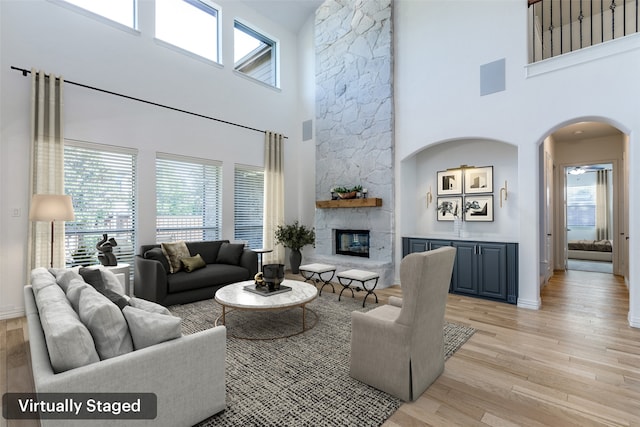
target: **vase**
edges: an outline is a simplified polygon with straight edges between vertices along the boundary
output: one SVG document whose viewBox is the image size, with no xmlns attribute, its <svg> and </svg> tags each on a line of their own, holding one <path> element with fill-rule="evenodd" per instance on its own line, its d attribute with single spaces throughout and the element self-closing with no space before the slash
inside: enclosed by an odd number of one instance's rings
<svg viewBox="0 0 640 427">
<path fill-rule="evenodd" d="M 302 257 L 300 250 L 296 249 L 292 249 L 290 252 L 289 260 L 290 262 L 291 270 L 293 274 L 299 274 L 299 268 L 301 263 Z"/>
</svg>

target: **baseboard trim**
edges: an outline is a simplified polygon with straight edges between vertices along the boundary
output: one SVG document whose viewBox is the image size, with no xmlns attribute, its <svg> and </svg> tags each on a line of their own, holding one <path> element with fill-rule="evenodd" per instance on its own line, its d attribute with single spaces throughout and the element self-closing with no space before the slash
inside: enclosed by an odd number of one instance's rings
<svg viewBox="0 0 640 427">
<path fill-rule="evenodd" d="M 541 301 L 540 299 L 534 300 L 527 300 L 522 298 L 518 298 L 517 305 L 520 308 L 539 310 L 541 306 Z"/>
<path fill-rule="evenodd" d="M 15 318 L 24 317 L 25 316 L 25 312 L 24 308 L 15 308 L 13 309 L 0 311 L 0 320 L 6 320 Z"/>
<path fill-rule="evenodd" d="M 640 328 L 640 317 L 633 317 L 630 312 L 628 316 L 628 321 L 630 326 L 636 328 Z"/>
</svg>

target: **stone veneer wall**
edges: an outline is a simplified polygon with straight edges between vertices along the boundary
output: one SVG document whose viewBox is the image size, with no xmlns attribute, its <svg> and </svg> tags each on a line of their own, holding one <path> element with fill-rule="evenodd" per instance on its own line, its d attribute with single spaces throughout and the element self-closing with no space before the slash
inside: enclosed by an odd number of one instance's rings
<svg viewBox="0 0 640 427">
<path fill-rule="evenodd" d="M 369 197 L 383 198 L 383 206 L 372 208 L 351 208 L 317 209 L 315 219 L 317 239 L 314 261 L 336 265 L 340 271 L 351 267 L 379 272 L 381 278 L 378 286 L 385 287 L 394 283 L 394 176 L 393 97 L 392 0 L 326 0 L 316 13 L 315 27 L 316 73 L 316 200 L 328 200 L 332 187 L 361 185 L 368 190 Z M 333 229 L 370 229 L 370 259 L 336 255 Z"/>
</svg>

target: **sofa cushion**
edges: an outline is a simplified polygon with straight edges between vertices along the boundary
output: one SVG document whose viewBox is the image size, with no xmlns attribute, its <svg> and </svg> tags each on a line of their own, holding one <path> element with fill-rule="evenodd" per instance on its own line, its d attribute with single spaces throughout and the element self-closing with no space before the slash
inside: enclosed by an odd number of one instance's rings
<svg viewBox="0 0 640 427">
<path fill-rule="evenodd" d="M 83 280 L 79 273 L 79 269 L 69 269 L 65 271 L 60 270 L 56 276 L 56 280 L 57 284 L 61 287 L 64 292 L 66 293 L 70 284 L 73 280 Z"/>
<path fill-rule="evenodd" d="M 206 267 L 206 264 L 200 254 L 196 254 L 195 256 L 191 257 L 183 258 L 181 259 L 183 266 L 184 270 L 189 273 L 194 271 L 198 269 Z"/>
<path fill-rule="evenodd" d="M 240 263 L 240 259 L 244 250 L 244 244 L 234 244 L 225 242 L 221 245 L 216 262 L 217 263 L 222 264 L 237 265 Z"/>
<path fill-rule="evenodd" d="M 135 349 L 138 350 L 147 347 L 169 340 L 181 337 L 181 319 L 175 316 L 146 311 L 142 309 L 130 306 L 124 308 L 123 313 L 128 323 Z"/>
<path fill-rule="evenodd" d="M 220 248 L 223 243 L 228 243 L 228 241 L 222 240 L 217 241 L 210 241 L 188 242 L 186 244 L 191 254 L 200 254 L 207 265 L 208 264 L 212 264 L 216 262 Z"/>
<path fill-rule="evenodd" d="M 58 285 L 48 286 L 35 295 L 41 324 L 45 338 L 50 362 L 54 372 L 58 373 L 97 362 L 100 360 L 94 344 L 94 341 L 87 327 L 83 324 L 67 299 L 63 291 Z"/>
<path fill-rule="evenodd" d="M 80 318 L 90 331 L 93 338 L 99 355 L 102 360 L 121 355 L 133 351 L 133 344 L 127 323 L 120 309 L 107 298 L 92 287 L 87 287 L 81 291 L 79 302 L 79 312 Z"/>
<path fill-rule="evenodd" d="M 38 292 L 44 288 L 56 284 L 56 280 L 54 276 L 45 268 L 36 268 L 31 271 L 30 283 L 35 296 L 37 296 Z"/>
<path fill-rule="evenodd" d="M 161 247 L 163 252 L 166 257 L 169 264 L 169 273 L 175 273 L 181 270 L 182 266 L 181 259 L 183 258 L 190 257 L 191 255 L 184 241 L 180 241 L 176 242 L 166 243 L 161 243 Z"/>
<path fill-rule="evenodd" d="M 143 257 L 146 259 L 155 260 L 160 262 L 164 269 L 167 273 L 171 270 L 167 259 L 163 252 L 161 247 L 156 247 L 151 249 L 144 252 Z"/>
<path fill-rule="evenodd" d="M 248 270 L 242 267 L 223 264 L 207 264 L 206 267 L 195 271 L 191 273 L 181 272 L 167 276 L 168 287 L 169 293 L 180 292 L 190 290 L 229 284 L 250 279 Z"/>
<path fill-rule="evenodd" d="M 139 298 L 135 297 L 131 297 L 129 300 L 129 305 L 133 307 L 141 309 L 148 312 L 161 314 L 170 315 L 171 313 L 167 308 L 159 304 Z"/>
<path fill-rule="evenodd" d="M 66 296 L 69 301 L 76 312 L 79 313 L 79 304 L 80 296 L 83 290 L 91 286 L 92 285 L 87 284 L 80 276 L 71 280 L 67 287 Z"/>
</svg>

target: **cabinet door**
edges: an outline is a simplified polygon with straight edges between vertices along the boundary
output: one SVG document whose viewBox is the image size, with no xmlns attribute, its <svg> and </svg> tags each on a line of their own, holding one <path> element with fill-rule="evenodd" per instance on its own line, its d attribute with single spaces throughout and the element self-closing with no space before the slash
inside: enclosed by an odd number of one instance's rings
<svg viewBox="0 0 640 427">
<path fill-rule="evenodd" d="M 438 249 L 438 248 L 448 246 L 452 246 L 452 245 L 450 241 L 436 240 L 430 240 L 428 246 L 430 251 L 431 250 Z"/>
<path fill-rule="evenodd" d="M 428 250 L 428 241 L 424 239 L 409 239 L 409 244 L 408 253 L 420 252 L 424 252 Z"/>
<path fill-rule="evenodd" d="M 475 243 L 461 242 L 454 242 L 452 246 L 456 247 L 457 251 L 452 278 L 451 291 L 458 293 L 477 295 L 478 291 L 476 268 L 476 250 L 477 246 Z"/>
<path fill-rule="evenodd" d="M 478 244 L 477 264 L 478 270 L 478 294 L 485 297 L 507 301 L 507 244 Z"/>
</svg>

